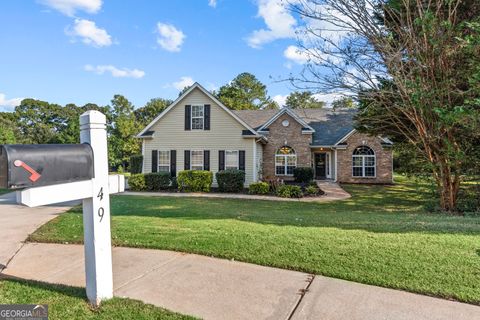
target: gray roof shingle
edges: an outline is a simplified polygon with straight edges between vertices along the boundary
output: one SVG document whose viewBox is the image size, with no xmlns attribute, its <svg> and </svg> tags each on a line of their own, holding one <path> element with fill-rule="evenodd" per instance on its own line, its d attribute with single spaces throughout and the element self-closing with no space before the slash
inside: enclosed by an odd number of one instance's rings
<svg viewBox="0 0 480 320">
<path fill-rule="evenodd" d="M 333 145 L 353 130 L 353 118 L 356 113 L 356 110 L 348 109 L 339 109 L 335 110 L 328 108 L 324 108 L 322 109 L 297 109 L 293 110 L 297 115 L 315 129 L 315 133 L 313 135 L 312 145 L 319 146 L 328 146 Z M 233 112 L 253 128 L 258 129 L 279 111 L 277 110 L 236 110 Z"/>
</svg>

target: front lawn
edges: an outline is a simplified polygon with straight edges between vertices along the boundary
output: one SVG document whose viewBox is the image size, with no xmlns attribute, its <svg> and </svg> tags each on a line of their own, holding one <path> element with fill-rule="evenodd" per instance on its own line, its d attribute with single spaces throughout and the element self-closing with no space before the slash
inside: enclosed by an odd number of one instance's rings
<svg viewBox="0 0 480 320">
<path fill-rule="evenodd" d="M 118 246 L 143 247 L 190 252 L 325 275 L 370 284 L 416 292 L 478 304 L 480 297 L 480 218 L 451 216 L 427 214 L 423 209 L 424 202 L 428 195 L 426 187 L 400 177 L 399 183 L 393 186 L 348 185 L 344 188 L 354 195 L 351 199 L 329 203 L 309 203 L 199 198 L 176 198 L 129 196 L 116 196 L 112 198 L 112 233 L 113 243 Z M 30 237 L 30 241 L 81 243 L 83 238 L 81 208 L 76 208 L 40 228 Z"/>
<path fill-rule="evenodd" d="M 102 303 L 100 308 L 94 309 L 86 302 L 85 289 L 58 285 L 54 285 L 31 281 L 0 279 L 0 304 L 48 304 L 49 310 L 49 319 L 53 320 L 74 319 L 147 319 L 170 320 L 193 320 L 194 318 L 185 316 L 175 313 L 147 304 L 135 300 L 119 298 L 115 298 Z"/>
<path fill-rule="evenodd" d="M 6 189 L 4 189 L 0 188 L 0 195 L 10 192 L 12 192 L 12 190 Z"/>
</svg>

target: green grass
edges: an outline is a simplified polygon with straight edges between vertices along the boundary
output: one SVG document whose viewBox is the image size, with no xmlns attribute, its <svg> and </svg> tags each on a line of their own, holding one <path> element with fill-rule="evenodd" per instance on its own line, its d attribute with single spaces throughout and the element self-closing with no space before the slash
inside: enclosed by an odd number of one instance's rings
<svg viewBox="0 0 480 320">
<path fill-rule="evenodd" d="M 143 247 L 190 252 L 270 266 L 303 271 L 370 284 L 416 292 L 478 304 L 480 300 L 480 218 L 427 214 L 422 207 L 428 197 L 426 186 L 399 177 L 399 183 L 391 186 L 348 185 L 344 188 L 354 196 L 350 199 L 325 204 L 222 199 L 190 198 L 163 198 L 132 196 L 116 196 L 112 198 L 112 233 L 113 243 L 118 246 Z M 44 225 L 31 236 L 30 241 L 81 243 L 83 238 L 81 210 L 76 208 Z"/>
<path fill-rule="evenodd" d="M 6 189 L 4 189 L 0 188 L 0 195 L 10 192 L 12 192 L 12 190 Z"/>
<path fill-rule="evenodd" d="M 86 302 L 85 289 L 81 288 L 47 284 L 41 282 L 7 279 L 0 279 L 0 304 L 49 304 L 49 319 L 55 320 L 72 319 L 148 319 L 175 320 L 195 319 L 175 313 L 147 304 L 135 300 L 119 298 L 114 298 L 101 304 L 100 308 L 94 308 Z"/>
</svg>

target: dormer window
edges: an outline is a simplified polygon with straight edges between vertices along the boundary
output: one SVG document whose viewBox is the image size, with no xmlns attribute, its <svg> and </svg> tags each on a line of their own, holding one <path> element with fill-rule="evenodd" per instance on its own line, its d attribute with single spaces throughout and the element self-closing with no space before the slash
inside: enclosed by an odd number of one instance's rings
<svg viewBox="0 0 480 320">
<path fill-rule="evenodd" d="M 203 130 L 204 128 L 204 105 L 192 105 L 191 122 L 191 126 L 192 130 Z"/>
</svg>

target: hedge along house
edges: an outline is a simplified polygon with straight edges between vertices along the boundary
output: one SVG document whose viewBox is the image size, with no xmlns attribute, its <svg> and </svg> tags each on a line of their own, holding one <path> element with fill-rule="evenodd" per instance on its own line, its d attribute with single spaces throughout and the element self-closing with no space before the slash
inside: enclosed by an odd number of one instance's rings
<svg viewBox="0 0 480 320">
<path fill-rule="evenodd" d="M 385 137 L 374 137 L 357 132 L 353 127 L 354 110 L 310 109 L 293 110 L 286 108 L 275 110 L 230 110 L 198 83 L 195 83 L 139 133 L 138 138 L 142 138 L 143 173 L 166 171 L 175 177 L 180 170 L 208 170 L 214 173 L 231 168 L 246 171 L 246 185 L 266 178 L 293 179 L 293 170 L 297 167 L 313 167 L 315 179 L 319 180 L 328 179 L 335 181 L 353 183 L 392 183 L 392 142 Z"/>
</svg>

